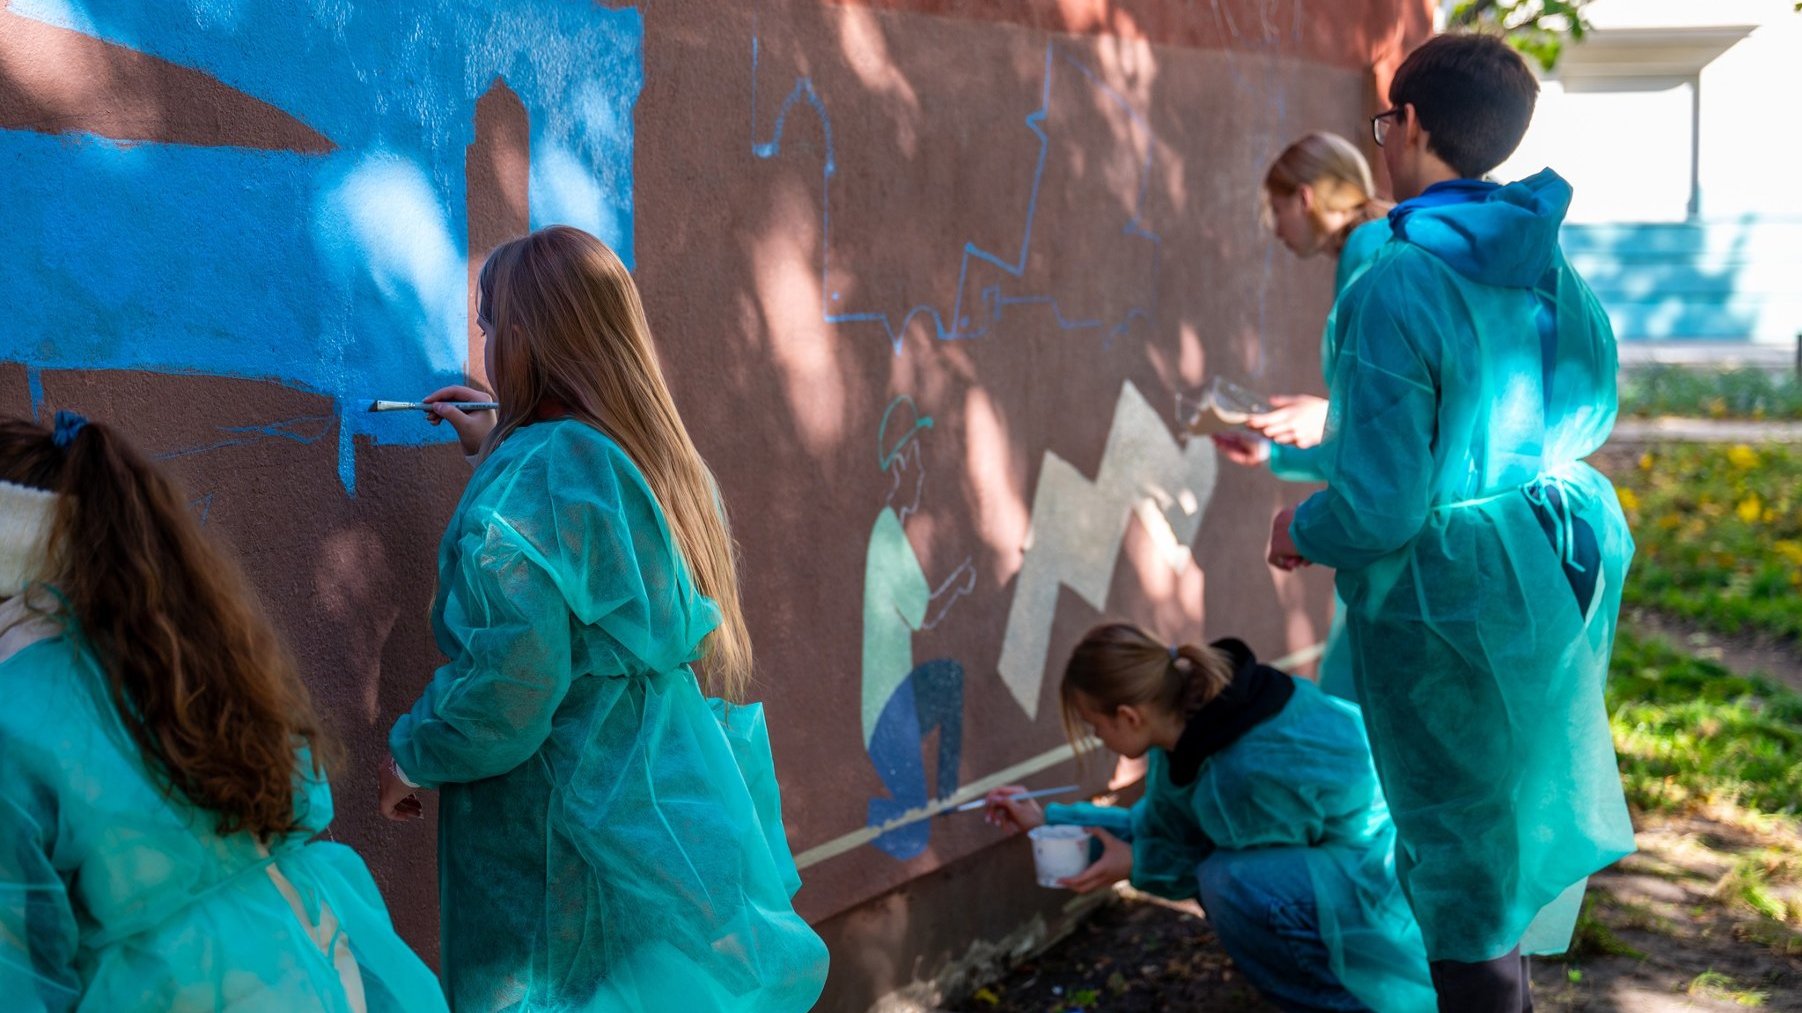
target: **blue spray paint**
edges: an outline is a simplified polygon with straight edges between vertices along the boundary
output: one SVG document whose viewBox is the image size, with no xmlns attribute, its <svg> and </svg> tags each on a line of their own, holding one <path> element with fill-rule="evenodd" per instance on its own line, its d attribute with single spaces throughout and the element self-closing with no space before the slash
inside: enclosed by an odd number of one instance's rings
<svg viewBox="0 0 1802 1013">
<path fill-rule="evenodd" d="M 838 165 L 831 118 L 810 77 L 799 77 L 778 110 L 769 140 L 757 140 L 759 39 L 752 36 L 751 151 L 759 160 L 779 156 L 789 114 L 804 103 L 822 124 L 825 151 L 822 163 L 821 206 L 822 240 L 821 284 L 823 321 L 831 325 L 879 325 L 896 355 L 901 354 L 903 337 L 916 318 L 929 322 L 937 340 L 973 340 L 989 335 L 1011 306 L 1035 306 L 1049 309 L 1059 330 L 1102 330 L 1108 344 L 1128 331 L 1135 321 L 1152 319 L 1156 311 L 1161 238 L 1144 224 L 1142 215 L 1150 182 L 1154 147 L 1148 123 L 1133 105 L 1086 66 L 1048 44 L 1039 106 L 1025 117 L 1025 126 L 1039 139 L 1039 149 L 1029 182 L 1020 246 L 1011 257 L 985 250 L 967 241 L 963 247 L 949 317 L 932 303 L 917 303 L 901 311 L 869 310 L 849 311 L 839 306 L 843 294 L 831 288 L 832 236 L 829 196 Z M 1074 71 L 1109 102 L 1117 105 L 1142 130 L 1147 141 L 1134 210 L 1121 229 L 1123 234 L 1151 244 L 1153 261 L 1150 290 L 1113 320 L 1066 314 L 1059 292 L 1012 292 L 1003 281 L 984 286 L 976 293 L 980 309 L 966 303 L 972 263 L 989 265 L 1017 282 L 1023 279 L 1031 251 L 1040 191 L 1050 151 L 1050 139 L 1044 127 L 1052 107 L 1055 73 Z"/>
<path fill-rule="evenodd" d="M 642 17 L 636 12 L 562 0 L 398 0 L 392 3 L 242 3 L 198 17 L 186 4 L 146 4 L 132 0 L 12 0 L 11 13 L 66 27 L 203 72 L 289 114 L 329 139 L 335 150 L 324 154 L 114 141 L 0 129 L 0 219 L 10 223 L 13 247 L 0 292 L 13 314 L 0 340 L 0 357 L 38 369 L 129 369 L 261 379 L 334 398 L 339 418 L 340 475 L 354 489 L 354 436 L 410 445 L 449 440 L 438 428 L 363 411 L 371 397 L 421 394 L 463 378 L 468 343 L 465 154 L 474 134 L 474 104 L 498 76 L 521 98 L 531 123 L 531 224 L 568 223 L 596 233 L 632 264 L 632 109 L 642 82 Z"/>
</svg>

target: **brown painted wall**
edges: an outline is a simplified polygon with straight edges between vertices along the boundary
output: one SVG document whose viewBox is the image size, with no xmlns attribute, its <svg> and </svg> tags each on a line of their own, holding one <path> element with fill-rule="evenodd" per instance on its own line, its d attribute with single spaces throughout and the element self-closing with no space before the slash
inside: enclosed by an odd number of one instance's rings
<svg viewBox="0 0 1802 1013">
<path fill-rule="evenodd" d="M 1054 674 L 1067 647 L 1101 614 L 1132 615 L 1173 639 L 1238 634 L 1271 658 L 1310 647 L 1326 632 L 1327 575 L 1278 576 L 1260 562 L 1270 514 L 1304 492 L 1178 446 L 1168 428 L 1173 394 L 1222 371 L 1268 390 L 1319 391 L 1317 336 L 1329 298 L 1330 264 L 1295 262 L 1260 227 L 1256 187 L 1267 159 L 1301 132 L 1328 128 L 1362 139 L 1378 82 L 1429 23 L 1428 0 L 1029 0 L 875 0 L 869 3 L 656 1 L 642 7 L 642 86 L 625 127 L 571 138 L 628 136 L 631 178 L 593 177 L 629 193 L 627 230 L 648 309 L 689 427 L 716 470 L 743 549 L 747 599 L 793 844 L 806 866 L 798 904 L 837 944 L 832 1009 L 934 973 L 1015 916 L 957 917 L 986 890 L 1006 892 L 995 912 L 1053 911 L 1064 902 L 1016 873 L 1025 856 L 972 816 L 927 817 L 887 850 L 867 841 L 871 812 L 916 765 L 925 791 L 892 806 L 940 808 L 1012 767 L 1036 786 L 1076 781 L 1056 712 Z M 350 387 L 131 353 L 150 314 L 105 285 L 0 291 L 49 304 L 0 345 L 0 412 L 75 408 L 125 424 L 191 488 L 207 524 L 237 545 L 348 747 L 334 835 L 367 855 L 407 936 L 432 951 L 435 893 L 428 826 L 389 827 L 373 816 L 373 777 L 386 728 L 438 663 L 425 626 L 436 540 L 467 470 L 454 450 L 349 415 Z M 59 228 L 60 192 L 41 166 L 117 164 L 119 187 L 143 186 L 132 160 L 186 157 L 177 146 L 229 147 L 246 189 L 380 146 L 271 91 L 160 38 L 177 29 L 97 16 L 95 26 L 42 26 L 22 0 L 0 14 L 0 166 L 39 170 L 32 189 L 0 196 L 0 217 L 31 230 Z M 500 61 L 501 72 L 450 76 L 455 123 L 423 132 L 423 178 L 456 246 L 480 249 L 532 221 L 557 187 L 546 98 Z M 158 252 L 178 289 L 240 271 L 267 271 L 267 302 L 311 306 L 328 324 L 393 295 L 382 279 L 308 293 L 280 267 L 209 256 L 203 208 L 196 241 Z M 896 644 L 921 671 L 907 690 L 929 728 L 865 748 L 865 684 L 879 709 L 902 678 Z M 301 358 L 342 354 L 331 333 L 245 306 L 243 342 L 306 341 Z M 84 217 L 94 248 L 133 242 L 131 229 Z M 73 258 L 38 266 L 48 279 L 92 269 Z M 1083 785 L 1102 790 L 1113 764 L 1091 763 Z M 465 307 L 469 265 L 446 300 Z M 461 309 L 450 342 L 467 346 Z M 106 354 L 67 350 L 78 336 Z M 584 91 L 557 92 L 581 112 Z"/>
</svg>

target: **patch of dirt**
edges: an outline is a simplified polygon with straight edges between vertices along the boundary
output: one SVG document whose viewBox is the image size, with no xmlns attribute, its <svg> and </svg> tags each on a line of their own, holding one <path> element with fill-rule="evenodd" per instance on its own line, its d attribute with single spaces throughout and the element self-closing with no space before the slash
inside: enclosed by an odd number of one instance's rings
<svg viewBox="0 0 1802 1013">
<path fill-rule="evenodd" d="M 1757 1008 L 1775 1011 L 1802 1011 L 1802 933 L 1716 895 L 1738 856 L 1773 843 L 1753 830 L 1700 815 L 1639 817 L 1638 852 L 1591 879 L 1592 918 L 1612 935 L 1605 948 L 1634 950 L 1638 953 L 1592 954 L 1534 961 L 1535 998 L 1538 1009 L 1615 1011 L 1742 1010 L 1763 994 Z M 1711 971 L 1731 984 L 1710 989 L 1697 979 Z M 1597 949 L 1598 934 L 1593 928 L 1582 937 L 1589 949 Z"/>
<path fill-rule="evenodd" d="M 1274 1011 L 1236 971 L 1200 909 L 1193 904 L 1174 904 L 1124 888 L 1117 900 L 1101 909 L 1063 941 L 949 1009 L 971 1013 L 1073 1013 L 1078 1010 L 1126 1013 L 1225 1013 L 1229 1011 Z"/>
<path fill-rule="evenodd" d="M 1640 633 L 1660 637 L 1698 658 L 1715 662 L 1737 673 L 1762 676 L 1802 693 L 1802 646 L 1791 640 L 1764 634 L 1745 633 L 1732 635 L 1707 630 L 1692 622 L 1650 610 L 1634 608 L 1626 611 L 1621 623 Z"/>
<path fill-rule="evenodd" d="M 1749 1004 L 1778 1013 L 1802 1013 L 1802 933 L 1716 895 L 1739 855 L 1781 843 L 1754 829 L 1704 815 L 1639 817 L 1638 851 L 1591 881 L 1591 922 L 1578 941 L 1585 952 L 1560 958 L 1537 958 L 1531 964 L 1537 1010 L 1649 1013 L 1683 1010 L 1743 1011 Z M 1059 944 L 949 1009 L 965 1013 L 1157 1013 L 1273 1010 L 1234 969 L 1203 914 L 1192 904 L 1172 904 L 1127 890 Z"/>
</svg>

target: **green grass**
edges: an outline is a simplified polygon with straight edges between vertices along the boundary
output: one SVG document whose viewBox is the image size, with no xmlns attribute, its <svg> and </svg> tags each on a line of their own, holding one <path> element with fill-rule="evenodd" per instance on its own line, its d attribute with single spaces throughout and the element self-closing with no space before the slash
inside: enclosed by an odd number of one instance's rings
<svg viewBox="0 0 1802 1013">
<path fill-rule="evenodd" d="M 1729 804 L 1795 826 L 1802 801 L 1802 695 L 1760 680 L 1737 675 L 1717 664 L 1692 657 L 1659 640 L 1641 639 L 1624 630 L 1617 639 L 1608 694 L 1613 731 L 1625 788 L 1631 803 L 1645 811 L 1675 811 L 1711 803 Z"/>
<path fill-rule="evenodd" d="M 1659 365 L 1628 370 L 1622 378 L 1619 389 L 1621 415 L 1652 417 L 1669 415 L 1711 418 L 1793 420 L 1802 419 L 1802 385 L 1791 371 L 1776 373 L 1760 369 L 1712 370 Z"/>
<path fill-rule="evenodd" d="M 1652 608 L 1728 634 L 1753 631 L 1802 640 L 1802 447 L 1774 444 L 1759 447 L 1679 444 L 1649 450 L 1628 473 L 1613 476 L 1638 546 L 1623 594 L 1626 605 Z"/>
<path fill-rule="evenodd" d="M 1722 1000 L 1746 1007 L 1763 1007 L 1770 996 L 1768 992 L 1741 988 L 1730 976 L 1709 969 L 1692 980 L 1686 990 L 1687 994 L 1693 997 Z"/>
</svg>

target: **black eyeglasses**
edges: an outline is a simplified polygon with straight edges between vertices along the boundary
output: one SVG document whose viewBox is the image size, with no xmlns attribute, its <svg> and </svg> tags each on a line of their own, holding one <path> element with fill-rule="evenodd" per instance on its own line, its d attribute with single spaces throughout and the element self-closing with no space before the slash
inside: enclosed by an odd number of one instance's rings
<svg viewBox="0 0 1802 1013">
<path fill-rule="evenodd" d="M 1405 113 L 1405 109 L 1397 107 L 1381 112 L 1371 117 L 1372 133 L 1376 146 L 1384 146 L 1392 117 L 1398 124 Z"/>
</svg>

